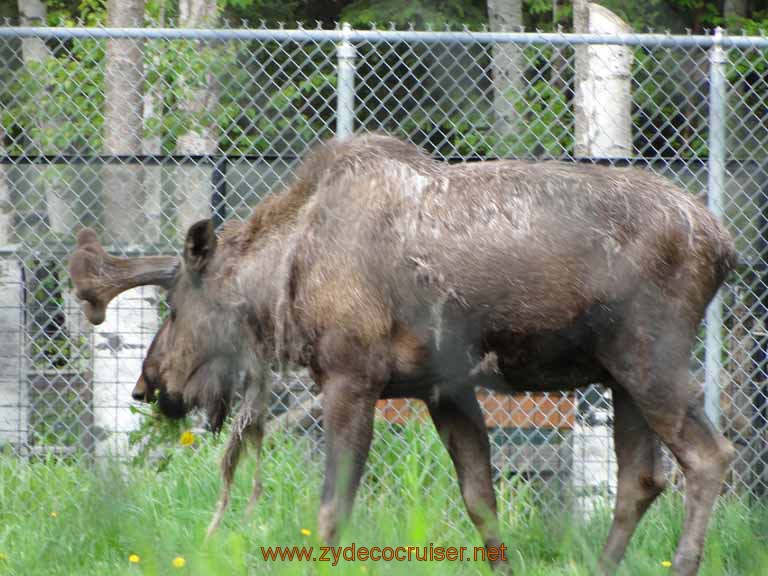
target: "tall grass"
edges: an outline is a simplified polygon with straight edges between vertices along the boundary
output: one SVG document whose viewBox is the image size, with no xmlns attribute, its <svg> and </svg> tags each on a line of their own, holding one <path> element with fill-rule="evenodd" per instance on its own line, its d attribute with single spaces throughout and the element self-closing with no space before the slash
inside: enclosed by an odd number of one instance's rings
<svg viewBox="0 0 768 576">
<path fill-rule="evenodd" d="M 248 459 L 240 469 L 230 511 L 220 531 L 207 544 L 202 541 L 219 490 L 218 461 L 222 443 L 213 439 L 198 440 L 192 448 L 179 447 L 161 473 L 150 465 L 26 462 L 0 455 L 0 574 L 34 575 L 177 574 L 213 575 L 278 574 L 384 574 L 490 574 L 484 562 L 341 562 L 335 567 L 325 562 L 269 562 L 262 559 L 261 546 L 320 546 L 315 527 L 322 462 L 316 450 L 308 449 L 309 442 L 278 435 L 269 440 L 264 468 L 265 494 L 250 518 L 242 515 L 249 492 L 253 463 Z M 372 546 L 480 546 L 480 541 L 462 506 L 449 460 L 431 427 L 413 424 L 399 432 L 379 429 L 376 451 L 357 502 L 355 514 L 343 533 L 340 545 Z M 609 509 L 588 519 L 576 519 L 565 509 L 549 515 L 536 506 L 533 491 L 521 483 L 503 482 L 498 491 L 504 538 L 514 573 L 527 575 L 592 575 L 611 519 Z M 718 507 L 709 536 L 702 573 L 706 575 L 768 575 L 768 511 L 757 504 L 748 510 L 741 502 L 724 500 Z M 620 574 L 651 575 L 670 573 L 661 563 L 671 559 L 682 522 L 682 505 L 678 494 L 661 497 L 639 528 Z M 172 565 L 175 558 L 184 558 L 183 568 Z M 128 561 L 134 553 L 140 562 Z"/>
</svg>

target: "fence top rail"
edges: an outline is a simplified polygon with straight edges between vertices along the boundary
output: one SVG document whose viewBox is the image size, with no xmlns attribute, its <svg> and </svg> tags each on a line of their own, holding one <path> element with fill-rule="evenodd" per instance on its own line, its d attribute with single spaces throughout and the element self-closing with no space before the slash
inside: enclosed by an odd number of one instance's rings
<svg viewBox="0 0 768 576">
<path fill-rule="evenodd" d="M 259 28 L 237 29 L 151 28 L 95 28 L 79 27 L 67 28 L 45 27 L 10 27 L 0 27 L 0 38 L 39 38 L 64 40 L 77 38 L 86 39 L 175 39 L 221 41 L 242 40 L 313 42 L 341 41 L 378 43 L 387 42 L 451 43 L 455 44 L 470 43 L 493 44 L 506 43 L 521 44 L 576 45 L 617 45 L 659 47 L 695 47 L 708 48 L 716 44 L 726 48 L 768 48 L 768 36 L 694 35 L 680 35 L 649 33 L 607 35 L 601 34 L 576 34 L 572 33 L 460 31 L 428 31 L 380 29 L 358 30 L 349 28 L 329 30 L 302 28 L 293 29 L 281 28 L 275 29 Z"/>
</svg>

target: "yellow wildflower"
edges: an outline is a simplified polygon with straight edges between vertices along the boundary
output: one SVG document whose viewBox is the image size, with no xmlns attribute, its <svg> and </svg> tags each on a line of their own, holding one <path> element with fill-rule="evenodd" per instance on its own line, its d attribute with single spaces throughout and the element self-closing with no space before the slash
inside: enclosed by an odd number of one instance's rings
<svg viewBox="0 0 768 576">
<path fill-rule="evenodd" d="M 173 559 L 172 564 L 175 568 L 183 568 L 186 564 L 186 560 L 181 556 L 177 556 L 177 557 Z"/>
<path fill-rule="evenodd" d="M 130 554 L 128 558 L 129 562 L 134 564 L 138 564 L 141 560 L 138 554 Z"/>
<path fill-rule="evenodd" d="M 57 518 L 58 516 L 58 512 L 56 511 L 53 511 L 49 513 L 52 518 Z"/>
<path fill-rule="evenodd" d="M 311 535 L 311 531 L 310 530 L 305 528 L 301 528 L 300 533 L 305 536 L 309 536 Z"/>
<path fill-rule="evenodd" d="M 663 561 L 662 560 L 661 564 L 663 567 L 668 568 L 672 566 L 672 562 L 667 560 Z"/>
<path fill-rule="evenodd" d="M 180 440 L 180 444 L 185 447 L 193 445 L 195 441 L 195 436 L 193 432 L 189 431 L 186 431 L 181 434 Z"/>
</svg>

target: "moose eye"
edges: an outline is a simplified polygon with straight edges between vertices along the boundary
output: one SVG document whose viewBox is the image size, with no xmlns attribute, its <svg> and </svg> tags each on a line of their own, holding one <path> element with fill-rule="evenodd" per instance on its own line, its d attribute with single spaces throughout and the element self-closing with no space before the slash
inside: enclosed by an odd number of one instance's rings
<svg viewBox="0 0 768 576">
<path fill-rule="evenodd" d="M 171 321 L 175 321 L 176 317 L 176 309 L 172 302 L 170 296 L 166 297 L 164 302 L 167 313 Z"/>
</svg>

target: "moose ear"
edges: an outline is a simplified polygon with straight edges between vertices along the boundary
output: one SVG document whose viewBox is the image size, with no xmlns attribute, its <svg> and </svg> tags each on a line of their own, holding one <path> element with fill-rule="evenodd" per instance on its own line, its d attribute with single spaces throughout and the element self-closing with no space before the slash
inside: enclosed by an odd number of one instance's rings
<svg viewBox="0 0 768 576">
<path fill-rule="evenodd" d="M 216 236 L 213 222 L 209 219 L 196 222 L 189 228 L 185 242 L 184 259 L 186 268 L 192 272 L 199 274 L 203 273 L 214 254 L 216 247 Z"/>
</svg>

